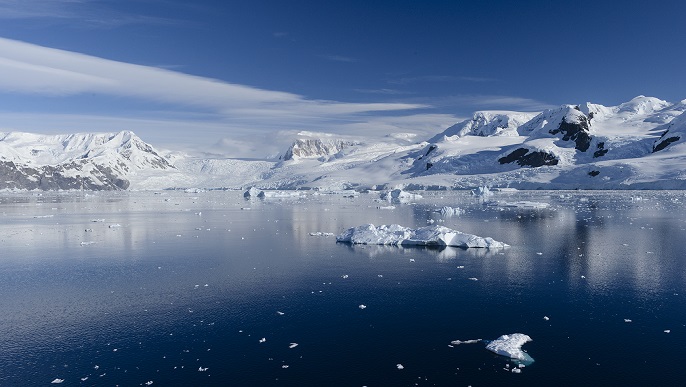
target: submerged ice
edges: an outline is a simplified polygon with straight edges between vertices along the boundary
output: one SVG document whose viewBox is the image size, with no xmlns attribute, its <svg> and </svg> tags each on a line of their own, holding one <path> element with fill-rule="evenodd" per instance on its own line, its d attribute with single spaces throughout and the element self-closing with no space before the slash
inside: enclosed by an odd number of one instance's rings
<svg viewBox="0 0 686 387">
<path fill-rule="evenodd" d="M 449 246 L 467 248 L 501 248 L 510 246 L 489 237 L 482 237 L 465 233 L 442 226 L 428 226 L 415 229 L 401 226 L 396 224 L 375 226 L 371 223 L 348 229 L 337 237 L 337 242 L 356 244 L 419 246 Z"/>
</svg>

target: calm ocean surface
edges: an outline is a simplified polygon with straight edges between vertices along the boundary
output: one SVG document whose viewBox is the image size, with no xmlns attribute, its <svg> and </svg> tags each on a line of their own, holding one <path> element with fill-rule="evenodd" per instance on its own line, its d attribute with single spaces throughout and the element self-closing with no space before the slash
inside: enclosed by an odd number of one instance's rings
<svg viewBox="0 0 686 387">
<path fill-rule="evenodd" d="M 412 204 L 396 204 L 392 210 L 373 193 L 350 198 L 339 195 L 308 195 L 302 198 L 245 200 L 240 192 L 182 193 L 0 194 L 0 386 L 66 385 L 317 386 L 651 385 L 683 385 L 686 374 L 686 213 L 684 192 L 578 192 L 498 192 L 491 200 L 512 202 L 526 200 L 551 204 L 543 210 L 490 206 L 464 192 L 429 192 Z M 424 226 L 430 222 L 511 244 L 506 250 L 406 248 L 336 244 L 335 237 L 309 235 L 318 232 L 337 233 L 365 223 Z M 515 374 L 516 363 L 487 351 L 484 343 L 451 345 L 451 340 L 492 339 L 508 333 L 525 333 L 534 340 L 523 347 L 536 361 Z M 445 205 L 463 208 L 466 214 L 446 218 L 433 211 Z"/>
</svg>

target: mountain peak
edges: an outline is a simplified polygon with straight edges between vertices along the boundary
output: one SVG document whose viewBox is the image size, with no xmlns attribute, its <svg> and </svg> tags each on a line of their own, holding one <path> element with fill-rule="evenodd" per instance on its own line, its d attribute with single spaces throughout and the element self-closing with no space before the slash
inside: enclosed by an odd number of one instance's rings
<svg viewBox="0 0 686 387">
<path fill-rule="evenodd" d="M 653 97 L 648 97 L 640 95 L 627 102 L 623 103 L 618 106 L 618 113 L 626 113 L 640 115 L 645 115 L 654 113 L 671 105 L 669 102 Z"/>
</svg>

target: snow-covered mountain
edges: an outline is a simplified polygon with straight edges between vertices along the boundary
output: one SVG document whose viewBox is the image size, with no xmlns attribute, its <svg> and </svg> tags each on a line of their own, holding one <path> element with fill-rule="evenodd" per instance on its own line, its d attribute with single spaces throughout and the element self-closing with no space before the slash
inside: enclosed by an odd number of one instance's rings
<svg viewBox="0 0 686 387">
<path fill-rule="evenodd" d="M 112 134 L 81 134 L 50 136 L 21 133 L 0 133 L 0 188 L 42 189 L 88 189 L 243 188 L 250 186 L 279 189 L 317 188 L 322 189 L 376 189 L 398 187 L 423 189 L 468 188 L 486 185 L 533 189 L 540 188 L 561 189 L 686 188 L 686 100 L 673 103 L 650 97 L 639 96 L 625 103 L 609 107 L 591 103 L 566 105 L 540 112 L 481 111 L 425 141 L 419 141 L 410 133 L 394 133 L 382 138 L 353 138 L 322 133 L 300 132 L 278 160 L 253 160 L 222 158 L 202 158 L 180 153 L 161 154 L 129 131 Z"/>
<path fill-rule="evenodd" d="M 37 189 L 47 190 L 62 189 L 83 189 L 96 190 L 127 189 L 130 185 L 130 179 L 138 174 L 148 175 L 156 171 L 167 173 L 176 169 L 150 145 L 144 142 L 129 130 L 116 133 L 98 134 L 43 135 L 17 132 L 0 133 L 0 176 L 4 176 L 0 183 L 0 188 Z"/>
</svg>

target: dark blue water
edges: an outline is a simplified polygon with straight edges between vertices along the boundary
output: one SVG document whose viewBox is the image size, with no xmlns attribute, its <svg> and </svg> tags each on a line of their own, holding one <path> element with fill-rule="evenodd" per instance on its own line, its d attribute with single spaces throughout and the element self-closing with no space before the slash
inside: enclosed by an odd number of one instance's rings
<svg viewBox="0 0 686 387">
<path fill-rule="evenodd" d="M 375 193 L 353 198 L 325 195 L 283 200 L 245 201 L 238 192 L 170 193 L 23 195 L 5 193 L 0 198 L 0 386 L 48 385 L 57 378 L 65 385 L 230 385 L 342 385 L 346 386 L 457 385 L 681 385 L 686 374 L 682 351 L 686 344 L 686 195 L 681 192 L 546 192 L 499 194 L 492 199 L 503 201 L 530 200 L 551 204 L 546 210 L 487 206 L 463 193 L 429 193 L 415 203 L 384 210 Z M 333 237 L 309 236 L 309 232 L 336 232 L 365 223 L 424 226 L 428 221 L 511 244 L 507 250 L 401 248 L 336 244 Z M 484 343 L 451 345 L 452 340 L 491 339 L 517 331 L 533 337 L 524 347 L 536 362 L 513 374 L 515 363 L 484 350 Z M 459 206 L 467 211 L 463 216 L 443 218 L 432 210 L 441 205 Z"/>
</svg>

